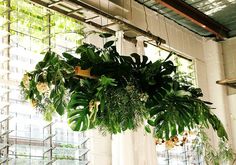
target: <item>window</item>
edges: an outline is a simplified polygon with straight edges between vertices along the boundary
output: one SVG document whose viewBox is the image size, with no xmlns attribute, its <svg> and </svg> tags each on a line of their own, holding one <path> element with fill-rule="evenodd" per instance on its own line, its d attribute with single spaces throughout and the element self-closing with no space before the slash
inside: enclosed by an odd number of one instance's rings
<svg viewBox="0 0 236 165">
<path fill-rule="evenodd" d="M 185 141 L 185 143 L 180 144 L 173 147 L 172 144 L 168 145 L 159 141 L 156 146 L 157 155 L 157 159 L 158 165 L 190 165 L 188 164 L 197 165 L 202 165 L 204 164 L 204 160 L 203 156 L 199 155 L 197 151 L 197 148 L 201 150 L 201 146 L 194 146 L 192 142 L 194 135 L 193 136 L 189 134 L 185 136 L 188 140 Z M 177 72 L 181 72 L 181 73 L 187 81 L 195 85 L 194 65 L 193 61 L 191 59 L 185 58 L 176 54 L 169 58 L 178 66 L 177 71 Z M 148 43 L 145 49 L 145 53 L 152 62 L 154 62 L 159 59 L 165 59 L 169 56 L 169 52 L 163 49 L 154 46 Z M 182 138 L 183 140 L 183 137 L 179 137 L 177 138 Z"/>
<path fill-rule="evenodd" d="M 79 22 L 31 3 L 27 0 L 0 0 L 0 89 L 0 149 L 1 153 L 0 158 L 0 164 L 7 163 L 21 165 L 25 164 L 40 165 L 52 162 L 57 165 L 66 164 L 75 165 L 80 164 L 88 164 L 87 155 L 88 150 L 86 144 L 88 139 L 84 133 L 76 132 L 71 131 L 67 126 L 66 118 L 59 117 L 51 123 L 44 121 L 41 113 L 34 110 L 31 105 L 25 102 L 21 95 L 19 83 L 26 70 L 32 70 L 37 61 L 44 57 L 40 53 L 49 49 L 58 53 L 69 51 L 73 51 L 80 42 L 82 38 L 83 25 Z"/>
<path fill-rule="evenodd" d="M 177 54 L 175 54 L 170 57 L 170 58 L 174 63 L 174 64 L 178 66 L 177 71 L 177 72 L 181 72 L 181 75 L 185 75 L 183 76 L 188 79 L 186 80 L 192 83 L 192 84 L 196 84 L 195 81 L 195 75 L 194 64 L 193 60 L 179 55 Z M 145 48 L 145 55 L 153 62 L 154 62 L 159 59 L 165 59 L 169 56 L 170 52 L 162 48 L 157 47 L 152 45 L 153 44 L 147 44 Z"/>
</svg>

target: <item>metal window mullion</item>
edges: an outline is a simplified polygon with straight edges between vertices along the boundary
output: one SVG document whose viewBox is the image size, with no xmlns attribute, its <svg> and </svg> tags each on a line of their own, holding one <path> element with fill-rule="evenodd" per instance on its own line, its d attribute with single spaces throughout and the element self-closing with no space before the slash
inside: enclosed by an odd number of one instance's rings
<svg viewBox="0 0 236 165">
<path fill-rule="evenodd" d="M 6 37 L 4 37 L 4 43 L 7 43 L 5 44 L 10 45 L 10 14 L 11 10 L 9 10 L 11 6 L 10 0 L 7 0 L 6 3 L 8 9 L 6 12 L 6 20 L 7 18 L 6 30 L 8 33 Z M 3 136 L 3 144 L 7 146 L 2 150 L 3 157 L 6 159 L 3 161 L 8 162 L 9 152 L 9 133 L 8 133 L 4 135 Z M 7 132 L 9 129 L 9 118 L 8 118 L 0 124 L 2 125 L 1 129 L 1 132 Z M 6 74 L 6 80 L 9 81 L 10 79 L 10 60 L 6 60 L 4 66 L 7 71 Z M 3 50 L 3 55 L 9 59 L 10 59 L 10 48 L 9 46 Z M 9 105 L 8 105 L 3 109 L 4 111 L 0 112 L 4 115 L 9 116 Z M 8 92 L 7 92 L 5 97 L 7 102 L 9 103 L 10 99 L 10 93 L 9 95 L 10 87 L 8 86 L 6 87 Z"/>
<path fill-rule="evenodd" d="M 51 45 L 52 47 L 51 42 L 51 11 L 49 11 L 48 18 L 48 37 L 49 35 L 48 39 L 49 51 L 51 51 Z"/>
<path fill-rule="evenodd" d="M 52 157 L 53 154 L 52 153 L 53 148 L 52 150 L 53 146 L 52 141 L 53 136 L 51 136 L 50 140 L 48 141 L 50 141 L 49 144 L 51 146 L 49 146 L 51 149 L 49 154 L 49 158 L 51 162 L 53 158 Z M 52 135 L 52 124 L 51 124 L 49 128 L 49 134 Z"/>
<path fill-rule="evenodd" d="M 52 46 L 51 43 L 52 45 L 51 40 L 51 18 L 52 20 L 51 16 L 52 14 L 50 10 L 47 12 L 49 12 L 48 15 L 48 37 L 49 35 L 48 40 L 49 51 L 51 51 L 52 48 L 50 47 Z M 53 139 L 52 141 L 53 136 L 52 136 L 49 141 L 49 145 L 51 146 L 49 146 L 51 149 L 49 155 L 50 162 L 54 161 L 53 160 Z M 53 133 L 52 128 L 52 124 L 50 124 L 49 129 L 49 135 L 52 135 Z M 52 164 L 51 162 L 50 164 Z"/>
<path fill-rule="evenodd" d="M 46 36 L 42 39 L 42 41 L 44 44 L 45 42 L 48 47 L 44 49 L 46 49 L 46 51 L 51 51 L 52 47 L 52 39 L 51 41 L 52 35 L 52 27 L 51 23 L 52 17 L 52 13 L 49 9 L 48 11 L 48 14 L 46 15 L 47 21 L 47 25 L 45 26 L 46 28 L 45 33 L 48 35 Z"/>
<path fill-rule="evenodd" d="M 47 144 L 48 141 L 49 143 L 49 148 L 44 151 L 43 156 L 43 158 L 45 158 L 45 154 L 48 154 L 49 156 L 49 161 L 45 164 L 49 165 L 54 164 L 52 163 L 56 160 L 53 160 L 53 151 L 55 148 L 53 145 L 53 137 L 57 134 L 53 134 L 53 129 L 52 125 L 55 123 L 51 123 L 43 128 L 43 132 L 47 131 L 48 132 L 48 136 L 46 137 L 44 137 L 43 144 L 44 148 L 46 143 Z"/>
</svg>

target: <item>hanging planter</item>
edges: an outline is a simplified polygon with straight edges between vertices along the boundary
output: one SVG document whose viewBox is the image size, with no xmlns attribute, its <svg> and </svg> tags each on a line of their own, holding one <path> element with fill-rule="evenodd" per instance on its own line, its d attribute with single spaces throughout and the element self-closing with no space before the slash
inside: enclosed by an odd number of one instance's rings
<svg viewBox="0 0 236 165">
<path fill-rule="evenodd" d="M 43 60 L 37 64 L 34 71 L 26 73 L 21 83 L 22 89 L 26 99 L 30 99 L 38 109 L 44 113 L 47 119 L 52 119 L 51 114 L 56 111 L 59 115 L 67 114 L 70 127 L 75 131 L 83 131 L 94 128 L 99 128 L 102 132 L 116 134 L 128 129 L 134 130 L 145 122 L 147 124 L 145 128 L 147 132 L 153 132 L 154 136 L 158 138 L 167 140 L 179 134 L 183 133 L 186 129 L 190 130 L 200 125 L 206 127 L 210 124 L 217 133 L 220 138 L 227 139 L 227 135 L 223 126 L 219 119 L 211 112 L 210 103 L 201 100 L 202 94 L 201 90 L 190 85 L 176 78 L 176 66 L 169 59 L 170 55 L 166 60 L 159 60 L 153 63 L 144 55 L 141 60 L 139 55 L 134 53 L 129 56 L 122 56 L 117 52 L 113 40 L 104 44 L 104 48 L 98 48 L 93 45 L 84 43 L 76 49 L 77 57 L 64 52 L 61 57 L 53 52 L 47 52 Z M 111 37 L 107 34 L 102 34 L 101 37 Z"/>
</svg>

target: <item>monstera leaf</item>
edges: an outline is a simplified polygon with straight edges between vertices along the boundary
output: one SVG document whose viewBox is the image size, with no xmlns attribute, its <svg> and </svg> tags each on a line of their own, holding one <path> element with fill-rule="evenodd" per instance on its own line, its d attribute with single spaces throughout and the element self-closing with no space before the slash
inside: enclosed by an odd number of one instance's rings
<svg viewBox="0 0 236 165">
<path fill-rule="evenodd" d="M 88 107 L 84 107 L 86 108 L 77 108 L 79 109 L 68 110 L 68 123 L 72 130 L 75 131 L 84 131 L 90 128 L 90 124 L 89 113 Z"/>
<path fill-rule="evenodd" d="M 134 58 L 133 67 L 134 65 L 134 67 L 139 69 L 144 67 L 150 64 L 152 62 L 148 62 L 148 57 L 146 56 L 140 56 L 140 55 L 136 53 L 132 53 L 130 56 Z"/>
<path fill-rule="evenodd" d="M 85 80 L 81 79 L 79 83 L 78 82 L 77 87 L 75 90 L 72 94 L 70 98 L 70 100 L 67 106 L 68 112 L 68 116 L 67 114 L 69 124 L 73 131 L 83 131 L 88 129 L 94 126 L 95 123 L 91 123 L 91 119 L 90 119 L 92 111 L 94 110 L 90 108 L 90 102 L 95 98 L 96 88 L 96 80 L 90 81 L 86 79 Z"/>
<path fill-rule="evenodd" d="M 68 112 L 67 111 L 68 122 L 72 130 L 77 131 L 83 131 L 88 129 L 90 125 L 89 114 L 89 100 L 86 94 L 82 92 L 74 92 L 71 97 L 71 99 L 67 106 Z"/>
<path fill-rule="evenodd" d="M 64 95 L 65 97 L 65 89 L 63 85 L 61 84 L 57 85 L 56 85 L 54 89 L 51 92 L 50 96 L 52 100 L 53 105 L 56 111 L 59 115 L 63 115 L 65 112 L 66 104 L 65 99 Z"/>
<path fill-rule="evenodd" d="M 225 130 L 222 124 L 216 116 L 212 115 L 211 111 L 209 106 L 208 106 L 202 101 L 196 98 L 193 98 L 190 92 L 184 90 L 180 90 L 176 91 L 172 90 L 167 92 L 162 95 L 159 93 L 153 97 L 152 101 L 154 106 L 151 107 L 150 110 L 151 119 L 147 123 L 154 127 L 154 135 L 159 138 L 169 140 L 170 138 L 182 133 L 186 129 L 191 130 L 195 128 L 199 125 L 209 128 L 209 122 L 216 131 L 219 137 L 227 139 L 228 138 Z"/>
</svg>

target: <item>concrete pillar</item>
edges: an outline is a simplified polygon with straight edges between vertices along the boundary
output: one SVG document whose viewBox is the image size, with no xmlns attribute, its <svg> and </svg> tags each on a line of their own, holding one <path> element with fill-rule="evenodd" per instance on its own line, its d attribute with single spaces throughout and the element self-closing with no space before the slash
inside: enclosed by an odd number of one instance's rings
<svg viewBox="0 0 236 165">
<path fill-rule="evenodd" d="M 140 55 L 145 55 L 144 46 L 144 41 L 145 37 L 141 36 L 137 36 L 139 37 L 136 37 L 137 42 L 136 47 L 137 53 Z"/>
<path fill-rule="evenodd" d="M 86 136 L 90 137 L 89 138 L 88 145 L 89 150 L 88 159 L 90 161 L 89 165 L 111 165 L 112 163 L 111 146 L 111 135 L 107 134 L 106 136 L 102 135 L 98 130 L 91 130 L 86 132 Z"/>
<path fill-rule="evenodd" d="M 228 79 L 232 78 L 236 78 L 236 41 L 236 37 L 235 37 L 222 42 L 223 58 L 225 59 L 223 60 L 224 64 L 225 78 L 229 78 Z M 226 86 L 228 93 L 226 94 L 228 94 L 227 98 L 229 105 L 229 111 L 231 112 L 228 112 L 230 116 L 232 131 L 232 140 L 234 152 L 236 151 L 236 111 L 235 112 L 236 106 L 235 102 L 236 98 L 236 89 L 229 87 L 227 88 Z"/>
<path fill-rule="evenodd" d="M 117 31 L 116 34 L 116 40 L 117 38 L 116 46 L 117 52 L 120 54 L 124 54 L 124 32 L 122 31 Z"/>
<path fill-rule="evenodd" d="M 88 145 L 89 150 L 88 159 L 90 161 L 89 165 L 111 165 L 112 163 L 112 145 L 111 136 L 110 134 L 104 135 L 96 129 L 94 129 L 92 130 L 86 131 L 86 136 L 90 137 L 89 138 Z M 85 42 L 93 44 L 97 46 L 98 47 L 102 48 L 104 43 L 105 43 L 105 40 L 100 37 L 96 34 L 92 35 L 90 35 L 86 38 Z M 94 30 L 96 29 L 92 29 L 90 30 Z"/>
<path fill-rule="evenodd" d="M 132 131 L 124 131 L 126 132 L 115 135 L 112 135 L 112 165 L 135 165 L 134 162 L 133 143 L 133 135 Z M 117 51 L 121 54 L 125 54 L 124 49 L 124 42 L 125 44 L 123 37 L 124 32 L 122 31 L 117 31 L 116 34 L 117 40 L 116 44 L 117 48 Z"/>
<path fill-rule="evenodd" d="M 216 81 L 219 80 L 224 79 L 223 59 L 222 52 L 222 48 L 220 44 L 214 41 L 208 40 L 210 41 L 206 41 L 203 45 L 204 49 L 205 60 L 207 76 L 208 81 L 209 101 L 213 103 L 213 107 L 217 109 L 212 110 L 218 117 L 222 122 L 228 134 L 230 139 L 232 139 L 232 130 L 230 120 L 230 115 L 227 98 L 226 89 L 225 87 L 220 85 L 216 84 Z M 217 140 L 215 140 L 216 144 Z"/>
<path fill-rule="evenodd" d="M 133 135 L 134 137 L 134 151 L 135 161 L 135 165 L 156 165 L 157 163 L 157 158 L 155 146 L 154 139 L 152 135 L 145 132 L 144 126 L 142 126 L 136 130 Z M 143 55 L 145 54 L 144 49 L 144 42 L 143 42 L 145 38 L 141 36 L 136 38 L 137 40 L 136 48 L 137 52 L 139 55 Z"/>
</svg>

